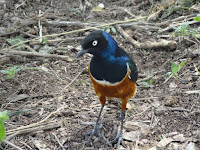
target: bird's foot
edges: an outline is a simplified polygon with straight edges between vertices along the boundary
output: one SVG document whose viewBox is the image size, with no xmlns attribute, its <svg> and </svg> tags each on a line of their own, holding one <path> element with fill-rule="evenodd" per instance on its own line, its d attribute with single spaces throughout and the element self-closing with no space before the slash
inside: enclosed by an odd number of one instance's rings
<svg viewBox="0 0 200 150">
<path fill-rule="evenodd" d="M 124 147 L 126 147 L 123 141 L 122 134 L 123 133 L 118 133 L 115 139 L 110 142 L 110 145 L 116 144 L 117 142 L 117 146 L 118 148 L 120 144 Z"/>
<path fill-rule="evenodd" d="M 100 130 L 103 126 L 101 123 L 100 127 L 98 124 L 95 124 L 96 125 L 93 124 L 91 125 L 94 125 L 94 126 L 93 130 L 90 132 L 86 134 L 89 135 L 90 135 L 87 142 L 88 144 L 90 142 L 92 138 L 95 134 L 98 135 L 98 136 L 101 140 L 102 136 L 100 132 Z"/>
</svg>

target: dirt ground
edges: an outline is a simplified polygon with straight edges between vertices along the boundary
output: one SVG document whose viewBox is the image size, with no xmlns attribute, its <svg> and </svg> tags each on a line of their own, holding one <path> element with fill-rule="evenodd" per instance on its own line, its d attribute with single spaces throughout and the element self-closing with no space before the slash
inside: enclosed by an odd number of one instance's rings
<svg viewBox="0 0 200 150">
<path fill-rule="evenodd" d="M 41 57 L 30 55 L 25 55 L 6 53 L 0 52 L 0 70 L 8 70 L 16 65 L 18 70 L 11 79 L 7 79 L 8 74 L 0 72 L 0 111 L 8 110 L 10 116 L 9 120 L 5 122 L 6 130 L 6 140 L 1 145 L 1 149 L 36 149 L 40 150 L 75 149 L 123 149 L 123 147 L 114 148 L 106 144 L 116 136 L 120 122 L 120 100 L 114 99 L 108 101 L 104 109 L 100 122 L 103 126 L 101 131 L 103 136 L 102 140 L 94 136 L 91 143 L 86 144 L 88 137 L 86 134 L 93 128 L 88 123 L 95 122 L 100 108 L 100 104 L 98 98 L 95 94 L 87 71 L 87 67 L 91 57 L 89 54 L 76 60 L 76 55 L 82 40 L 87 34 L 94 30 L 88 30 L 69 34 L 64 34 L 59 36 L 47 37 L 46 43 L 41 44 L 38 40 L 28 42 L 23 45 L 23 51 L 46 54 L 53 54 L 61 56 L 67 56 L 68 59 Z M 156 150 L 156 149 L 179 150 L 191 148 L 187 150 L 200 149 L 200 78 L 199 39 L 186 34 L 185 38 L 178 36 L 174 36 L 175 31 L 172 27 L 164 32 L 158 32 L 156 24 L 173 20 L 182 16 L 188 16 L 192 15 L 196 16 L 199 12 L 190 9 L 186 10 L 171 11 L 174 4 L 163 9 L 157 19 L 148 21 L 143 19 L 136 21 L 141 23 L 134 26 L 126 25 L 125 23 L 121 26 L 128 35 L 142 43 L 148 40 L 157 41 L 163 39 L 176 42 L 175 47 L 165 46 L 161 45 L 154 48 L 138 48 L 122 36 L 117 27 L 113 24 L 113 28 L 117 30 L 116 34 L 111 31 L 110 33 L 118 43 L 120 47 L 124 48 L 135 61 L 139 71 L 139 77 L 137 93 L 128 103 L 124 129 L 124 139 L 127 149 Z M 62 0 L 54 1 L 46 0 L 26 1 L 22 0 L 8 1 L 0 0 L 0 51 L 6 49 L 19 51 L 19 47 L 12 48 L 8 40 L 20 36 L 27 40 L 30 40 L 39 36 L 39 21 L 42 26 L 42 34 L 47 35 L 56 34 L 99 25 L 150 15 L 159 10 L 165 4 L 158 0 L 154 1 L 148 0 L 141 1 L 137 0 L 87 1 L 82 1 Z M 178 74 L 178 79 L 167 76 L 167 72 L 171 72 L 171 66 L 172 62 L 179 63 L 184 61 L 186 62 Z M 99 3 L 103 3 L 105 7 L 102 11 L 95 11 L 96 7 Z M 194 28 L 199 28 L 200 22 L 189 25 Z M 159 26 L 160 29 L 166 29 L 170 23 Z M 198 3 L 198 1 L 192 1 L 191 7 Z M 38 17 L 40 9 L 41 11 L 42 17 Z M 100 28 L 108 31 L 108 27 Z M 188 19 L 181 19 L 179 23 Z M 150 22 L 147 26 L 143 22 Z M 175 3 L 178 7 L 180 3 Z"/>
</svg>

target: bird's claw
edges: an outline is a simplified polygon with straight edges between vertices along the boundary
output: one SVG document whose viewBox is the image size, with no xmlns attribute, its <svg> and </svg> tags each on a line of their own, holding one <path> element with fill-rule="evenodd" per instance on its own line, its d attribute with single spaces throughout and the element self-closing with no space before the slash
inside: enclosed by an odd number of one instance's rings
<svg viewBox="0 0 200 150">
<path fill-rule="evenodd" d="M 95 134 L 99 136 L 100 140 L 102 137 L 102 136 L 100 132 L 100 129 L 104 126 L 101 124 L 100 126 L 97 124 L 96 123 L 92 131 L 86 134 L 91 136 L 89 137 L 87 143 L 89 143 L 90 142 L 92 138 Z"/>
<path fill-rule="evenodd" d="M 119 147 L 120 143 L 125 149 L 126 147 L 123 141 L 122 134 L 120 133 L 118 134 L 117 134 L 116 138 L 109 143 L 109 145 L 112 145 L 117 143 L 117 147 Z"/>
</svg>

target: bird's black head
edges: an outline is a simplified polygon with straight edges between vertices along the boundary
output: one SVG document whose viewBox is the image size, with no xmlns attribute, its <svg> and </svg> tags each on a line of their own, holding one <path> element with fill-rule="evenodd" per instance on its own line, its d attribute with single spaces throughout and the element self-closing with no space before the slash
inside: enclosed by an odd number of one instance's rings
<svg viewBox="0 0 200 150">
<path fill-rule="evenodd" d="M 101 30 L 96 30 L 98 31 L 95 31 L 86 36 L 83 40 L 81 45 L 82 47 L 81 51 L 77 54 L 77 57 L 79 57 L 86 53 L 89 53 L 94 55 L 104 50 L 105 50 L 108 45 L 108 42 L 106 38 L 105 39 L 105 34 L 108 34 L 106 33 L 105 32 Z"/>
</svg>

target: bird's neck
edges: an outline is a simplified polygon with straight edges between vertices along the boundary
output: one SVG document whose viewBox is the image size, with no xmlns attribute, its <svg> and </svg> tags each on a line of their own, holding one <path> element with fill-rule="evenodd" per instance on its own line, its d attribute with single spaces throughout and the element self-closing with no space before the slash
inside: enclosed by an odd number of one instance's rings
<svg viewBox="0 0 200 150">
<path fill-rule="evenodd" d="M 116 51 L 118 46 L 117 45 L 115 41 L 114 40 L 111 42 L 109 42 L 108 46 L 105 48 L 107 49 L 105 49 L 99 53 L 97 57 L 101 58 L 108 61 L 113 61 L 115 59 L 116 55 Z"/>
<path fill-rule="evenodd" d="M 104 52 L 97 55 L 94 55 L 93 58 L 95 61 L 96 62 L 102 63 L 102 64 L 106 63 L 113 64 L 120 64 L 126 66 L 126 62 L 128 58 L 124 56 L 120 56 L 120 57 L 116 55 L 117 51 L 115 50 L 114 52 L 108 51 L 105 50 Z"/>
</svg>

